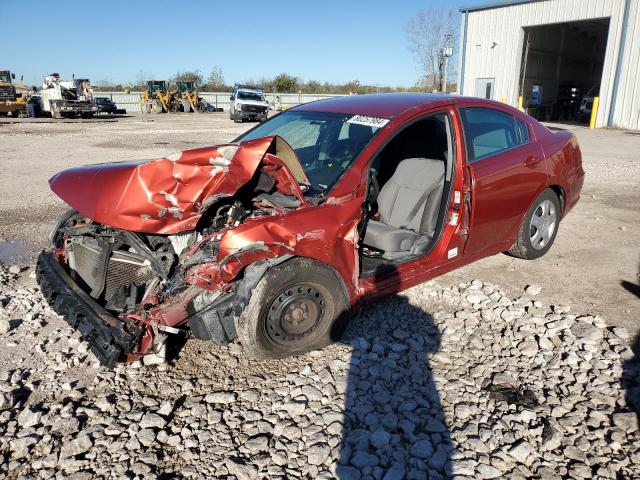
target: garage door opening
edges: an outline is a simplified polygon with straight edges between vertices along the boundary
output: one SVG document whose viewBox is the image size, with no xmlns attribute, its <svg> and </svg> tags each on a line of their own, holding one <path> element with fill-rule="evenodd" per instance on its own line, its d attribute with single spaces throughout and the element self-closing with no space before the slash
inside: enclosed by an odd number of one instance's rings
<svg viewBox="0 0 640 480">
<path fill-rule="evenodd" d="M 589 123 L 594 97 L 599 96 L 610 18 L 602 18 L 585 21 L 572 22 L 524 28 L 524 37 L 521 68 L 518 90 L 527 113 L 539 120 L 572 123 Z"/>
</svg>

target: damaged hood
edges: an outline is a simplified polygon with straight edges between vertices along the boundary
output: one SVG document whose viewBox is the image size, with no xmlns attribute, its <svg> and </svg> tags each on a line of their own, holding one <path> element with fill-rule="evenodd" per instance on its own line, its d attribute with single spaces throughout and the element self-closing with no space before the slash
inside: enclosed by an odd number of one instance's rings
<svg viewBox="0 0 640 480">
<path fill-rule="evenodd" d="M 284 194 L 296 196 L 304 206 L 305 201 L 299 185 L 310 183 L 293 149 L 281 137 L 273 136 L 243 142 L 190 150 L 156 160 L 135 162 L 110 163 L 71 168 L 55 175 L 49 181 L 52 191 L 73 208 L 83 215 L 99 223 L 126 230 L 148 233 L 171 234 L 194 229 L 204 210 L 219 199 L 234 195 L 238 189 L 250 181 L 259 167 L 274 179 L 277 190 Z"/>
</svg>

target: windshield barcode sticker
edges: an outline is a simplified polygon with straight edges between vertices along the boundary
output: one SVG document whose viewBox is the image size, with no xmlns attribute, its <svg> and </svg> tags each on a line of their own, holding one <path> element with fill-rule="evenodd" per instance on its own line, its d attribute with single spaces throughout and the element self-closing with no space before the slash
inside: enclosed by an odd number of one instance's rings
<svg viewBox="0 0 640 480">
<path fill-rule="evenodd" d="M 357 124 L 361 125 L 370 126 L 376 128 L 381 128 L 385 126 L 389 121 L 388 119 L 359 115 L 355 115 L 348 120 L 347 119 L 347 123 Z"/>
</svg>

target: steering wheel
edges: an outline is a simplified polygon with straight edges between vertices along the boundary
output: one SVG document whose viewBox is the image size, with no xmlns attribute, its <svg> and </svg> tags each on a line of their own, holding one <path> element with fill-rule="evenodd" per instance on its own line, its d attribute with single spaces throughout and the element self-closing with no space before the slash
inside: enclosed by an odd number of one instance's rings
<svg viewBox="0 0 640 480">
<path fill-rule="evenodd" d="M 347 166 L 354 158 L 353 153 L 355 145 L 355 142 L 346 140 L 338 145 L 331 151 L 330 156 L 335 162 L 342 164 L 343 168 Z"/>
</svg>

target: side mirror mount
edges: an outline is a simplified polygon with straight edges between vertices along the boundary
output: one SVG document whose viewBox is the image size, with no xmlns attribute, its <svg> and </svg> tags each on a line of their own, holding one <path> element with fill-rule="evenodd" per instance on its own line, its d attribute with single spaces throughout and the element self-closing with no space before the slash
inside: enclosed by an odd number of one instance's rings
<svg viewBox="0 0 640 480">
<path fill-rule="evenodd" d="M 13 79 L 17 78 L 15 77 L 15 73 L 12 73 L 11 75 L 12 79 Z"/>
<path fill-rule="evenodd" d="M 234 100 L 234 99 L 233 95 L 232 95 L 228 98 L 232 101 Z"/>
</svg>

